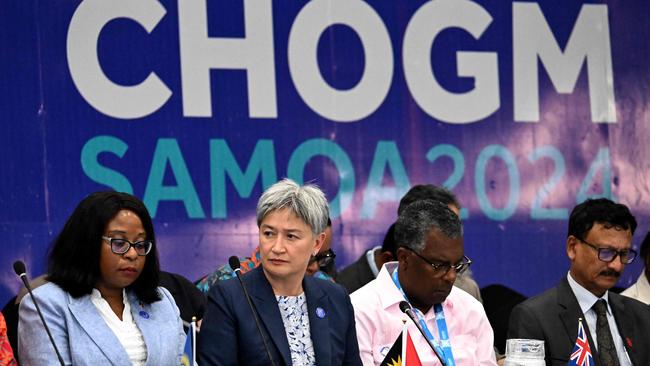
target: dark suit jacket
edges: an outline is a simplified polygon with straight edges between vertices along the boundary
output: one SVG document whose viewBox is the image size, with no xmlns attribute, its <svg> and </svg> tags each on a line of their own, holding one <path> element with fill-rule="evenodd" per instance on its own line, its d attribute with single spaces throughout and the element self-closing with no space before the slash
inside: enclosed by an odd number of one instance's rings
<svg viewBox="0 0 650 366">
<path fill-rule="evenodd" d="M 375 279 L 375 277 L 368 263 L 366 256 L 367 251 L 366 250 L 359 259 L 345 268 L 340 272 L 338 274 L 336 278 L 336 282 L 342 285 L 347 289 L 348 293 L 351 293 L 362 287 L 366 284 Z"/>
<path fill-rule="evenodd" d="M 221 282 L 209 291 L 207 311 L 204 317 L 198 342 L 198 364 L 203 365 L 270 365 L 263 343 L 238 280 L 234 278 Z M 308 308 L 311 338 L 313 343 L 316 362 L 319 366 L 340 365 L 361 365 L 356 334 L 353 308 L 344 288 L 328 281 L 305 276 L 303 283 Z M 291 365 L 291 356 L 283 322 L 276 298 L 271 286 L 263 272 L 262 267 L 258 267 L 242 276 L 254 304 L 260 315 L 264 335 L 270 347 L 271 353 L 276 365 Z M 316 310 L 319 306 L 326 313 L 323 318 L 316 316 Z"/>
<path fill-rule="evenodd" d="M 578 327 L 578 319 L 583 317 L 583 325 L 587 334 L 596 365 L 600 365 L 595 347 L 591 338 L 585 318 L 566 278 L 564 278 L 557 286 L 537 296 L 527 300 L 515 307 L 512 312 L 509 323 L 508 338 L 540 339 L 545 341 L 546 365 L 566 365 L 572 352 L 577 337 Z M 617 294 L 610 291 L 608 300 L 616 321 L 621 336 L 633 365 L 644 366 L 650 365 L 650 312 L 647 306 L 640 302 Z"/>
</svg>

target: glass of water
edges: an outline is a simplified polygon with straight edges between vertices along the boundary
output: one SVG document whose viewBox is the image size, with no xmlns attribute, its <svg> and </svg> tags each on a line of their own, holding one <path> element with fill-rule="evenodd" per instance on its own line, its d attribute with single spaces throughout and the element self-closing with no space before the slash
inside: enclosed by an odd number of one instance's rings
<svg viewBox="0 0 650 366">
<path fill-rule="evenodd" d="M 506 345 L 506 357 L 504 366 L 545 366 L 544 358 L 545 354 L 544 341 L 532 339 L 508 339 Z"/>
</svg>

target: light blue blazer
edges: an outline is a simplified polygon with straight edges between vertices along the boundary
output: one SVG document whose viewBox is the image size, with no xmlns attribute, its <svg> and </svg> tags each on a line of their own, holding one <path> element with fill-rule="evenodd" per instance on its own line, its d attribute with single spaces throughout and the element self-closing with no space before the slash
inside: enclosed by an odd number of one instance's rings
<svg viewBox="0 0 650 366">
<path fill-rule="evenodd" d="M 63 359 L 66 365 L 131 365 L 128 355 L 116 336 L 103 319 L 91 300 L 90 295 L 74 298 L 54 283 L 48 283 L 33 290 L 45 319 Z M 147 350 L 147 365 L 156 366 L 179 365 L 185 342 L 185 335 L 177 306 L 169 292 L 162 287 L 158 287 L 162 299 L 149 305 L 140 302 L 133 293 L 126 291 L 134 319 L 143 336 Z M 38 315 L 31 297 L 27 294 L 20 303 L 18 331 L 18 349 L 21 365 L 25 366 L 58 365 L 56 355 Z"/>
</svg>

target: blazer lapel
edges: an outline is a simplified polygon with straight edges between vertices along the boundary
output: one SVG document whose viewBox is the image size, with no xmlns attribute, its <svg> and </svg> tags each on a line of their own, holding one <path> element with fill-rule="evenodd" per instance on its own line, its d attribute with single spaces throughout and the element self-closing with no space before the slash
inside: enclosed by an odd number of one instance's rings
<svg viewBox="0 0 650 366">
<path fill-rule="evenodd" d="M 291 365 L 292 361 L 288 342 L 281 314 L 273 291 L 260 266 L 244 275 L 242 279 L 250 293 L 252 301 L 260 316 L 262 324 L 264 324 L 268 334 L 267 341 L 269 345 L 274 344 L 282 356 L 285 365 Z M 252 318 L 250 322 L 255 322 Z M 276 363 L 280 360 L 275 360 Z"/>
<path fill-rule="evenodd" d="M 578 333 L 578 319 L 582 317 L 582 323 L 587 336 L 593 359 L 596 365 L 600 365 L 600 363 L 596 348 L 593 342 L 589 328 L 586 319 L 574 294 L 566 278 L 564 278 L 557 287 L 558 304 L 563 308 L 559 313 L 560 319 L 561 319 L 565 330 L 565 334 L 568 338 L 567 344 L 570 346 L 567 353 L 567 359 L 570 356 L 576 341 Z"/>
<path fill-rule="evenodd" d="M 89 294 L 76 299 L 69 295 L 69 302 L 68 307 L 80 326 L 88 335 L 90 339 L 94 342 L 104 355 L 106 360 L 115 365 L 121 365 L 130 364 L 130 360 L 120 342 L 115 335 L 103 319 L 93 303 Z"/>
<path fill-rule="evenodd" d="M 582 318 L 582 325 L 585 329 L 589 343 L 589 347 L 595 364 L 600 366 L 600 360 L 598 357 L 598 352 L 591 337 L 591 333 L 587 324 L 587 319 L 580 308 L 580 305 L 569 285 L 569 281 L 565 277 L 560 283 L 557 288 L 558 294 L 557 292 L 558 303 L 563 309 L 559 314 L 563 324 L 565 333 L 568 339 L 567 343 L 569 346 L 567 354 L 567 359 L 572 352 L 578 337 L 578 319 Z"/>
<path fill-rule="evenodd" d="M 608 298 L 619 332 L 623 340 L 624 345 L 633 364 L 640 364 L 636 350 L 637 343 L 638 339 L 642 339 L 644 336 L 637 337 L 635 331 L 635 325 L 632 318 L 633 317 L 625 316 L 625 305 L 619 295 L 613 294 L 610 291 Z"/>
<path fill-rule="evenodd" d="M 128 295 L 132 316 L 142 335 L 147 348 L 147 358 L 146 365 L 158 365 L 163 362 L 159 358 L 159 354 L 150 352 L 151 350 L 162 349 L 173 345 L 164 345 L 160 343 L 160 338 L 158 333 L 161 329 L 152 313 L 151 306 L 140 302 L 135 294 L 129 292 Z"/>
<path fill-rule="evenodd" d="M 307 302 L 310 326 L 310 332 L 314 350 L 315 358 L 318 365 L 330 365 L 331 361 L 331 352 L 329 328 L 329 318 L 330 314 L 326 313 L 331 309 L 329 308 L 326 294 L 320 289 L 312 278 L 305 277 L 303 281 L 303 286 Z"/>
<path fill-rule="evenodd" d="M 583 317 L 583 324 L 586 328 L 586 321 L 577 301 L 566 279 L 563 279 L 557 288 L 558 292 L 557 291 L 558 303 L 562 309 L 559 314 L 563 324 L 567 338 L 569 343 L 574 344 L 577 338 L 578 328 L 578 319 Z"/>
</svg>

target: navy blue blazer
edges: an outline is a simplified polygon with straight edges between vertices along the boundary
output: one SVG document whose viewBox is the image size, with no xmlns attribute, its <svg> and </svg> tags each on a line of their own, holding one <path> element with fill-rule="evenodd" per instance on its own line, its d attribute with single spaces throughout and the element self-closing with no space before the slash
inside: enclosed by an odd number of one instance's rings
<svg viewBox="0 0 650 366">
<path fill-rule="evenodd" d="M 238 280 L 234 278 L 221 282 L 209 291 L 208 304 L 198 341 L 198 364 L 203 365 L 270 365 L 263 343 Z M 313 343 L 316 363 L 320 366 L 339 365 L 361 365 L 356 334 L 353 309 L 348 295 L 343 287 L 328 281 L 305 276 L 303 286 L 308 308 L 311 338 Z M 291 354 L 281 315 L 275 295 L 260 266 L 242 276 L 254 304 L 260 315 L 263 332 L 276 365 L 291 365 Z M 324 309 L 324 316 L 320 317 L 316 315 L 316 308 Z"/>
</svg>

